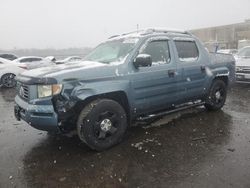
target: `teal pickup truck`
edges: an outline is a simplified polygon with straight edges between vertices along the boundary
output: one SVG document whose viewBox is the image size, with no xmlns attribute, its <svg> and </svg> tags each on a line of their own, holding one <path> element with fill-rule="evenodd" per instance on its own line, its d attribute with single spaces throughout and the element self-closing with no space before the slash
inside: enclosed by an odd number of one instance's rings
<svg viewBox="0 0 250 188">
<path fill-rule="evenodd" d="M 114 36 L 97 46 L 84 60 L 27 71 L 17 77 L 17 95 L 15 99 L 15 115 L 18 120 L 23 120 L 37 129 L 47 131 L 58 131 L 65 133 L 76 130 L 80 139 L 93 149 L 100 151 L 112 147 L 121 141 L 128 127 L 135 121 L 145 120 L 199 105 L 203 105 L 209 110 L 217 110 L 222 108 L 226 100 L 227 89 L 235 80 L 235 61 L 232 55 L 214 54 L 208 53 L 199 40 L 189 32 L 163 29 L 147 29 L 140 31 Z"/>
</svg>

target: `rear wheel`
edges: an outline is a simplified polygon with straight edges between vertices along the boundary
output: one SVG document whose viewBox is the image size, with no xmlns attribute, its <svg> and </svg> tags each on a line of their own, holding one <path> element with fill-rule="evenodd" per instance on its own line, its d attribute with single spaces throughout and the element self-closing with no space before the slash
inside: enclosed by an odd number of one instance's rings
<svg viewBox="0 0 250 188">
<path fill-rule="evenodd" d="M 227 94 L 227 88 L 225 82 L 221 80 L 215 80 L 212 85 L 210 90 L 206 101 L 205 106 L 208 110 L 212 110 L 213 111 L 221 109 L 224 105 L 226 100 Z"/>
<path fill-rule="evenodd" d="M 16 84 L 15 75 L 11 73 L 6 73 L 8 74 L 4 74 L 1 79 L 1 82 L 4 87 L 8 88 L 12 88 L 16 86 Z"/>
<path fill-rule="evenodd" d="M 92 102 L 85 107 L 81 112 L 78 118 L 77 127 L 78 137 L 90 147 L 95 150 L 100 151 L 107 149 L 121 142 L 126 131 L 127 127 L 127 116 L 123 108 L 120 104 L 115 101 L 107 99 L 101 99 Z"/>
</svg>

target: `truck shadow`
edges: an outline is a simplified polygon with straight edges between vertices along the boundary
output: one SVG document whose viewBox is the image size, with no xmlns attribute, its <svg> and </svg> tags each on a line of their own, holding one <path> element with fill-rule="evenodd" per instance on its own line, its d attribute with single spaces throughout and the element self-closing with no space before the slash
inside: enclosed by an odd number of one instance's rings
<svg viewBox="0 0 250 188">
<path fill-rule="evenodd" d="M 14 88 L 8 88 L 0 87 L 0 93 L 3 99 L 7 102 L 13 102 L 16 94 L 16 89 Z"/>
<path fill-rule="evenodd" d="M 229 106 L 231 111 L 232 110 L 238 112 L 242 111 L 243 112 L 248 112 L 250 108 L 250 102 L 249 98 L 250 94 L 250 84 L 235 84 L 233 88 L 230 89 L 228 97 L 226 103 L 227 104 L 225 107 Z"/>
<path fill-rule="evenodd" d="M 151 126 L 130 128 L 124 141 L 119 145 L 107 151 L 100 153 L 92 151 L 85 145 L 81 143 L 77 137 L 70 138 L 46 136 L 43 141 L 33 147 L 25 156 L 23 160 L 24 167 L 23 170 L 24 180 L 29 187 L 131 187 L 164 187 L 167 185 L 173 186 L 188 176 L 196 170 L 202 167 L 203 164 L 216 157 L 216 154 L 225 152 L 223 148 L 230 139 L 232 123 L 232 117 L 222 111 L 214 112 L 208 112 L 201 108 L 193 113 L 187 113 L 178 118 L 158 127 Z"/>
</svg>

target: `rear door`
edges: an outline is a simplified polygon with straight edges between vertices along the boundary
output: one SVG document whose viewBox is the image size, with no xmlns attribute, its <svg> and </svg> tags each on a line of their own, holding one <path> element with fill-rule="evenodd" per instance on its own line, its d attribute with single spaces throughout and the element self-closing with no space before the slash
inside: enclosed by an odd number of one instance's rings
<svg viewBox="0 0 250 188">
<path fill-rule="evenodd" d="M 39 62 L 39 66 L 41 67 L 45 67 L 50 66 L 55 64 L 50 60 L 45 58 L 43 59 Z"/>
<path fill-rule="evenodd" d="M 175 78 L 176 64 L 174 58 L 171 54 L 173 53 L 170 47 L 168 39 L 162 38 L 151 38 L 140 50 L 140 54 L 147 54 L 151 55 L 153 63 L 151 67 L 139 67 L 131 77 L 131 84 L 133 91 L 134 107 L 134 111 L 139 114 L 152 112 L 166 108 L 172 105 L 172 104 L 176 99 L 176 76 Z"/>
<path fill-rule="evenodd" d="M 174 39 L 174 43 L 176 47 L 177 55 L 176 60 L 177 58 L 177 71 L 181 73 L 181 76 L 179 81 L 178 79 L 178 84 L 180 91 L 179 90 L 180 98 L 181 98 L 180 102 L 186 102 L 190 100 L 197 99 L 201 98 L 204 95 L 206 79 L 207 74 L 206 73 L 206 68 L 204 62 L 205 61 L 202 61 L 201 55 L 198 48 L 195 40 L 191 38 L 190 39 L 186 38 L 177 38 L 179 39 Z"/>
<path fill-rule="evenodd" d="M 38 68 L 46 66 L 45 65 L 44 60 L 41 58 L 32 58 L 30 64 L 31 68 Z"/>
</svg>

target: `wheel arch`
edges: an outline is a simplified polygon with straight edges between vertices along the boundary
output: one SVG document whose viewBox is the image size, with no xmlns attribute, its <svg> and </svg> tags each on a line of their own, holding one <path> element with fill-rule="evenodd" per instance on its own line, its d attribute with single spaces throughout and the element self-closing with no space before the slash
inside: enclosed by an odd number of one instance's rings
<svg viewBox="0 0 250 188">
<path fill-rule="evenodd" d="M 226 85 L 227 87 L 229 83 L 229 79 L 227 75 L 219 75 L 215 77 L 212 81 L 212 83 L 216 80 L 222 80 Z"/>
<path fill-rule="evenodd" d="M 108 99 L 113 100 L 119 103 L 124 109 L 127 115 L 128 120 L 128 124 L 130 122 L 131 118 L 130 110 L 130 106 L 129 101 L 127 95 L 124 91 L 116 91 L 114 92 L 104 93 L 96 95 L 90 96 L 86 98 L 83 100 L 78 101 L 75 106 L 75 110 L 77 111 L 77 114 L 80 113 L 80 112 L 85 106 L 93 101 L 100 99 Z"/>
</svg>

